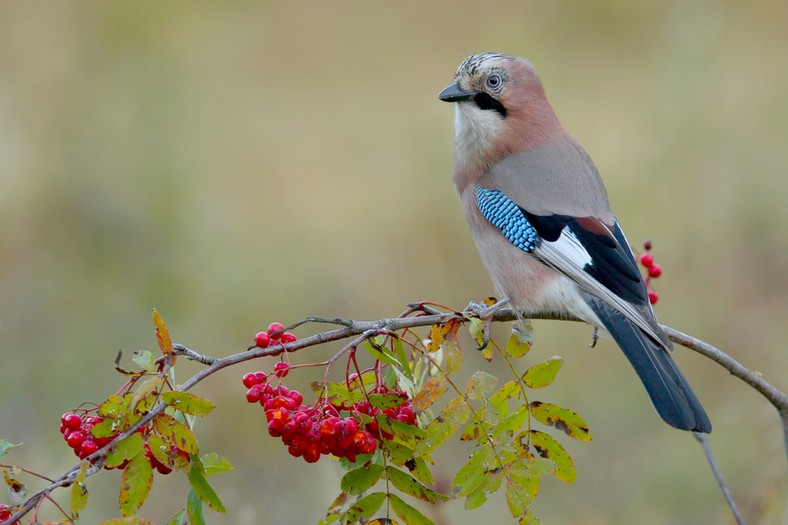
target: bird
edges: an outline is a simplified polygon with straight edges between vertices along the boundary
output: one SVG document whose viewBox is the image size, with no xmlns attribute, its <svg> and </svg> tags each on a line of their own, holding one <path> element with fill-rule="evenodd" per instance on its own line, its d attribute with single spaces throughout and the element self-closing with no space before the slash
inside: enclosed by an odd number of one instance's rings
<svg viewBox="0 0 788 525">
<path fill-rule="evenodd" d="M 673 428 L 699 433 L 711 433 L 711 422 L 700 402 L 670 355 L 673 345 L 657 321 L 634 255 L 611 208 L 603 180 L 588 153 L 562 126 L 547 99 L 542 82 L 528 60 L 502 53 L 483 53 L 470 56 L 461 63 L 450 86 L 440 92 L 438 99 L 455 105 L 453 181 L 478 251 L 498 294 L 522 316 L 541 315 L 582 319 L 613 338 L 628 359 L 644 386 L 658 415 Z"/>
</svg>

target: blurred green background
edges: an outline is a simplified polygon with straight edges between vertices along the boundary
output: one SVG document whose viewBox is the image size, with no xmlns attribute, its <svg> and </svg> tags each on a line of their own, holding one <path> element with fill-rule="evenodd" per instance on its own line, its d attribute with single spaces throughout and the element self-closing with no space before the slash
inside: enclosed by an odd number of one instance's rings
<svg viewBox="0 0 788 525">
<path fill-rule="evenodd" d="M 785 390 L 788 376 L 788 71 L 787 2 L 715 1 L 630 2 L 611 0 L 599 2 L 160 2 L 2 2 L 0 13 L 0 437 L 26 445 L 5 459 L 53 476 L 76 462 L 58 432 L 60 414 L 84 401 L 100 401 L 123 383 L 112 367 L 116 353 L 155 348 L 149 308 L 158 307 L 176 340 L 207 354 L 224 355 L 242 350 L 269 321 L 292 322 L 308 314 L 366 319 L 397 315 L 408 301 L 429 299 L 460 307 L 492 293 L 450 184 L 453 110 L 435 98 L 464 57 L 480 51 L 501 51 L 528 57 L 540 73 L 557 115 L 594 158 L 605 179 L 614 208 L 633 245 L 651 237 L 665 274 L 657 283 L 660 321 L 717 345 Z M 545 523 L 730 523 L 729 515 L 696 441 L 659 421 L 633 371 L 608 340 L 589 351 L 590 328 L 572 323 L 536 322 L 536 346 L 528 362 L 562 354 L 567 364 L 543 398 L 575 409 L 588 420 L 595 438 L 591 444 L 567 443 L 580 471 L 574 486 L 548 479 L 534 509 Z M 219 373 L 195 389 L 219 407 L 196 428 L 203 448 L 226 456 L 237 468 L 214 481 L 231 514 L 207 516 L 213 524 L 315 523 L 339 490 L 339 468 L 325 457 L 315 467 L 287 456 L 281 444 L 263 433 L 262 412 L 246 405 L 240 378 L 245 371 L 273 366 L 263 361 Z M 767 401 L 714 363 L 679 348 L 675 355 L 716 425 L 710 442 L 749 524 L 786 523 L 786 461 L 778 418 Z M 161 524 L 185 502 L 184 479 L 157 478 L 142 515 Z M 465 512 L 460 501 L 444 505 L 433 516 L 438 524 L 511 523 L 504 501 L 497 496 L 481 510 Z M 86 524 L 117 514 L 115 472 L 91 479 Z M 469 451 L 460 447 L 439 457 L 438 477 L 446 483 Z M 320 374 L 304 371 L 287 378 L 303 388 Z M 319 361 L 339 347 L 330 346 L 294 360 Z M 465 365 L 494 371 L 469 350 Z M 179 363 L 181 380 L 199 368 Z"/>
</svg>

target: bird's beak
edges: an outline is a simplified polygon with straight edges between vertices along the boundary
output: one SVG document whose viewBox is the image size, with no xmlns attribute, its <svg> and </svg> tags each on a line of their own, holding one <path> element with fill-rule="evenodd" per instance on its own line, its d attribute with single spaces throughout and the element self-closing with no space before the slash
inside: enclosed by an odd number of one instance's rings
<svg viewBox="0 0 788 525">
<path fill-rule="evenodd" d="M 446 102 L 458 102 L 470 100 L 479 92 L 473 91 L 464 91 L 456 82 L 443 90 L 438 96 L 439 100 Z"/>
</svg>

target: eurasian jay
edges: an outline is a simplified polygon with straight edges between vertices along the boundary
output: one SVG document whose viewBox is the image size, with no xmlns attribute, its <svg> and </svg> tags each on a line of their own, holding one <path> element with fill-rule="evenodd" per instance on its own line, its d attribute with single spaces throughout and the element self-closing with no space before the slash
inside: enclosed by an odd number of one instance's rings
<svg viewBox="0 0 788 525">
<path fill-rule="evenodd" d="M 497 291 L 522 315 L 548 314 L 579 318 L 609 333 L 623 351 L 643 383 L 658 414 L 672 427 L 706 434 L 712 430 L 707 414 L 671 357 L 672 343 L 658 324 L 631 249 L 613 213 L 601 177 L 586 151 L 564 130 L 546 98 L 541 81 L 528 61 L 504 54 L 486 53 L 468 57 L 458 68 L 453 84 L 440 93 L 439 100 L 455 103 L 454 183 L 477 247 Z"/>
</svg>

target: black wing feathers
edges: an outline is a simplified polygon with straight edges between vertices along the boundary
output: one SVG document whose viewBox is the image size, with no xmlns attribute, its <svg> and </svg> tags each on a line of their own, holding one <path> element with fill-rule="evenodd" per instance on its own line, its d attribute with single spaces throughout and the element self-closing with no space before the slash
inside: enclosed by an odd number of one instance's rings
<svg viewBox="0 0 788 525">
<path fill-rule="evenodd" d="M 598 228 L 594 232 L 590 228 L 597 224 L 594 219 L 578 218 L 561 215 L 542 216 L 531 214 L 527 210 L 523 210 L 529 222 L 544 240 L 554 243 L 566 227 L 578 239 L 593 261 L 584 267 L 584 271 L 625 301 L 636 304 L 643 304 L 648 301 L 646 290 L 633 257 L 617 223 L 612 233 Z"/>
</svg>

